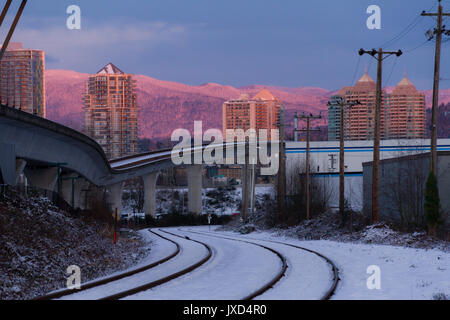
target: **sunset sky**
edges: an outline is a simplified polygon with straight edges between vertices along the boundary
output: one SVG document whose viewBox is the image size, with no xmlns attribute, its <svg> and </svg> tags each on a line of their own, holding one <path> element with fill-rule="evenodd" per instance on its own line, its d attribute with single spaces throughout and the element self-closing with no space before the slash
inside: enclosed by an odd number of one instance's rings
<svg viewBox="0 0 450 320">
<path fill-rule="evenodd" d="M 434 54 L 434 41 L 426 42 L 425 31 L 435 26 L 435 19 L 426 16 L 413 20 L 424 10 L 437 10 L 437 0 L 344 0 L 303 1 L 297 0 L 133 0 L 122 1 L 104 0 L 46 0 L 42 1 L 29 1 L 12 41 L 23 42 L 24 47 L 46 50 L 47 69 L 67 69 L 93 74 L 110 61 L 126 72 L 147 75 L 155 78 L 195 85 L 210 82 L 240 86 L 251 84 L 260 84 L 293 87 L 312 86 L 333 90 L 352 83 L 363 74 L 364 66 L 369 67 L 369 73 L 375 79 L 376 64 L 369 55 L 359 58 L 357 52 L 359 48 L 369 49 L 380 46 L 398 34 L 414 21 L 412 30 L 386 50 L 402 49 L 405 53 L 401 58 L 391 57 L 384 64 L 384 85 L 392 86 L 400 81 L 405 71 L 412 82 L 421 90 L 432 89 Z M 82 14 L 82 30 L 68 30 L 66 26 L 66 8 L 73 4 L 80 5 Z M 366 21 L 369 16 L 366 12 L 367 7 L 373 4 L 380 5 L 382 30 L 367 30 Z M 441 78 L 450 79 L 450 42 L 443 42 Z M 2 25 L 2 41 L 19 1 L 15 1 L 15 5 L 9 13 L 9 20 Z M 444 11 L 450 12 L 450 0 L 443 0 Z M 450 88 L 450 81 L 444 79 L 440 87 Z M 450 18 L 446 22 L 450 28 Z"/>
</svg>

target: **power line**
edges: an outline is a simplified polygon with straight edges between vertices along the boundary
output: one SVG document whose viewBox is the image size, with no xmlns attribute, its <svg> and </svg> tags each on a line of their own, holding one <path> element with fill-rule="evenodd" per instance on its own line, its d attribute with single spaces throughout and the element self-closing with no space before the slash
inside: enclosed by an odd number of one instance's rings
<svg viewBox="0 0 450 320">
<path fill-rule="evenodd" d="M 358 58 L 355 70 L 353 76 L 351 84 L 353 86 L 354 84 L 354 80 L 355 82 L 356 75 L 359 70 L 360 60 L 361 60 L 361 56 L 358 56 Z"/>
<path fill-rule="evenodd" d="M 367 73 L 370 73 L 370 69 L 372 64 L 372 59 L 368 58 L 371 59 L 369 61 L 369 65 L 367 69 Z"/>
<path fill-rule="evenodd" d="M 399 33 L 391 39 L 387 41 L 378 47 L 383 47 L 388 48 L 390 47 L 405 36 L 410 32 L 418 25 L 424 20 L 421 19 L 421 14 L 415 16 L 413 20 Z M 428 11 L 432 10 L 436 5 L 435 3 Z"/>
<path fill-rule="evenodd" d="M 391 77 L 395 68 L 397 63 L 397 59 L 395 59 L 393 63 L 393 65 L 390 73 L 388 79 L 387 77 L 387 81 L 385 83 L 384 87 L 386 87 L 389 83 Z"/>
<path fill-rule="evenodd" d="M 405 51 L 405 53 L 410 53 L 420 48 L 430 41 L 432 40 L 430 39 L 429 41 L 428 39 L 424 41 L 424 42 L 417 46 L 411 49 Z"/>
<path fill-rule="evenodd" d="M 377 47 L 380 47 L 388 48 L 390 47 L 398 41 L 405 36 L 411 31 L 421 22 L 420 15 L 419 15 L 415 17 L 415 18 L 408 26 L 390 40 L 384 43 L 380 46 Z"/>
</svg>

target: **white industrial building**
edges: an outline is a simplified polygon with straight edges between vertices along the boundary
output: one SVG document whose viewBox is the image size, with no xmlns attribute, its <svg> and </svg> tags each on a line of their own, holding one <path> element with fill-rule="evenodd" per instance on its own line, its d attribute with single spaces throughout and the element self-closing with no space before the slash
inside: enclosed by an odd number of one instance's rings
<svg viewBox="0 0 450 320">
<path fill-rule="evenodd" d="M 354 210 L 362 210 L 363 205 L 362 201 L 363 197 L 363 163 L 373 161 L 373 141 L 345 141 L 345 196 Z M 331 207 L 338 207 L 339 187 L 339 141 L 316 141 L 310 143 L 310 161 L 311 171 L 316 179 L 320 179 L 330 191 L 330 203 Z M 380 159 L 387 159 L 426 152 L 430 152 L 430 139 L 403 139 L 399 140 L 382 140 L 380 144 Z M 301 167 L 300 172 L 304 172 L 304 168 L 306 155 L 306 141 L 292 142 L 288 141 L 286 144 L 286 175 L 287 191 L 289 195 L 292 175 L 299 171 L 298 168 Z M 438 139 L 438 151 L 443 151 L 450 150 L 450 139 Z"/>
</svg>

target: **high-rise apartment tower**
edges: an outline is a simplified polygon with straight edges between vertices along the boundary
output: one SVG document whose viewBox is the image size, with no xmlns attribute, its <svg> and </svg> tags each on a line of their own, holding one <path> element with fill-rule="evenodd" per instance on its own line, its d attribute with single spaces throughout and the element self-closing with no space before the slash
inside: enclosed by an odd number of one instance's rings
<svg viewBox="0 0 450 320">
<path fill-rule="evenodd" d="M 411 82 L 405 76 L 393 90 L 389 95 L 383 89 L 380 119 L 380 131 L 382 139 L 416 139 L 425 138 L 425 124 L 426 120 L 425 97 L 423 93 L 419 92 Z M 339 140 L 340 108 L 338 101 L 340 97 L 344 98 L 346 102 L 353 102 L 358 101 L 362 104 L 346 108 L 344 114 L 344 138 L 347 140 L 369 140 L 373 139 L 374 124 L 374 114 L 376 91 L 376 84 L 366 71 L 353 87 L 343 87 L 336 95 L 331 98 L 328 110 L 328 134 L 329 140 Z"/>
<path fill-rule="evenodd" d="M 84 98 L 85 112 L 85 132 L 102 146 L 108 158 L 117 158 L 128 155 L 138 153 L 138 114 L 136 98 L 136 84 L 131 74 L 127 74 L 122 71 L 113 64 L 109 63 L 97 73 L 89 77 L 86 87 L 86 93 Z"/>
<path fill-rule="evenodd" d="M 44 51 L 31 49 L 23 49 L 21 43 L 10 43 L 0 63 L 0 100 L 2 104 L 11 107 L 45 118 L 45 62 Z"/>
<path fill-rule="evenodd" d="M 226 129 L 242 129 L 245 131 L 249 129 L 255 129 L 257 134 L 259 134 L 259 129 L 267 129 L 268 133 L 267 139 L 273 139 L 279 137 L 271 137 L 271 129 L 278 129 L 278 119 L 279 111 L 283 104 L 266 89 L 263 89 L 252 98 L 250 99 L 247 94 L 243 94 L 237 99 L 232 99 L 224 102 L 222 110 L 223 112 L 223 132 L 224 140 L 226 137 Z"/>
</svg>

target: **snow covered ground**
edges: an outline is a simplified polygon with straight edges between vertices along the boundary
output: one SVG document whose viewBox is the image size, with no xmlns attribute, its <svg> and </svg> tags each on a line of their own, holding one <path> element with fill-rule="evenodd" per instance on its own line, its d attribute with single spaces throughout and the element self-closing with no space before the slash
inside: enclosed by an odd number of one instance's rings
<svg viewBox="0 0 450 320">
<path fill-rule="evenodd" d="M 154 281 L 176 272 L 188 266 L 193 264 L 206 255 L 206 249 L 200 244 L 163 233 L 157 232 L 165 237 L 174 240 L 182 245 L 182 250 L 179 255 L 168 261 L 153 268 L 113 282 L 75 293 L 61 298 L 65 300 L 88 299 L 98 299 Z M 151 234 L 147 231 L 145 231 L 153 243 L 152 252 L 155 252 L 152 258 L 145 262 L 148 264 L 170 254 L 175 251 L 175 244 Z"/>
<path fill-rule="evenodd" d="M 450 253 L 435 249 L 421 249 L 384 245 L 346 243 L 325 240 L 305 241 L 273 234 L 269 232 L 255 232 L 248 235 L 240 235 L 234 232 L 217 232 L 215 233 L 237 236 L 247 239 L 251 238 L 276 240 L 294 244 L 317 251 L 325 255 L 335 262 L 340 271 L 341 280 L 332 299 L 431 299 L 445 296 L 450 299 Z M 368 289 L 367 280 L 373 273 L 367 273 L 368 266 L 379 266 L 381 289 Z"/>
<path fill-rule="evenodd" d="M 86 281 L 128 268 L 140 262 L 151 254 L 149 244 L 144 244 L 139 236 L 133 232 L 128 232 L 120 236 L 115 246 L 112 240 L 112 229 L 104 223 L 80 217 L 73 216 L 57 208 L 47 199 L 32 191 L 28 192 L 27 196 L 13 188 L 9 188 L 0 194 L 0 300 L 13 299 L 31 299 L 60 288 L 65 288 L 68 276 L 66 269 L 73 264 L 81 268 L 81 281 Z"/>
<path fill-rule="evenodd" d="M 278 272 L 281 264 L 276 255 L 262 248 L 246 243 L 200 235 L 172 228 L 171 232 L 186 235 L 193 239 L 205 242 L 213 248 L 213 257 L 201 267 L 186 275 L 150 290 L 126 298 L 129 299 L 162 299 L 175 300 L 186 299 L 190 300 L 201 299 L 241 299 L 261 287 Z"/>
<path fill-rule="evenodd" d="M 256 231 L 245 235 L 230 231 L 217 231 L 218 227 L 198 226 L 194 227 L 176 227 L 163 229 L 182 236 L 182 238 L 155 231 L 181 244 L 181 253 L 174 258 L 154 268 L 109 284 L 87 290 L 64 298 L 69 299 L 94 299 L 106 296 L 159 279 L 184 268 L 194 263 L 206 255 L 206 249 L 201 245 L 185 239 L 184 236 L 207 243 L 214 250 L 210 260 L 190 273 L 153 288 L 125 298 L 126 299 L 190 300 L 241 299 L 259 289 L 269 281 L 280 271 L 282 264 L 280 259 L 272 252 L 255 245 L 260 244 L 280 252 L 286 259 L 288 266 L 285 276 L 270 289 L 256 298 L 273 300 L 310 299 L 319 299 L 331 288 L 333 277 L 331 267 L 325 260 L 312 253 L 285 245 L 268 241 L 273 240 L 292 244 L 319 252 L 332 260 L 338 268 L 340 280 L 332 299 L 400 299 L 404 300 L 450 298 L 450 253 L 436 249 L 420 249 L 386 245 L 354 243 L 325 240 L 301 240 L 271 232 Z M 152 244 L 152 256 L 141 263 L 149 263 L 173 252 L 175 248 L 173 244 L 143 230 L 143 237 Z M 379 270 L 379 288 L 371 288 L 376 274 L 373 268 Z"/>
</svg>

